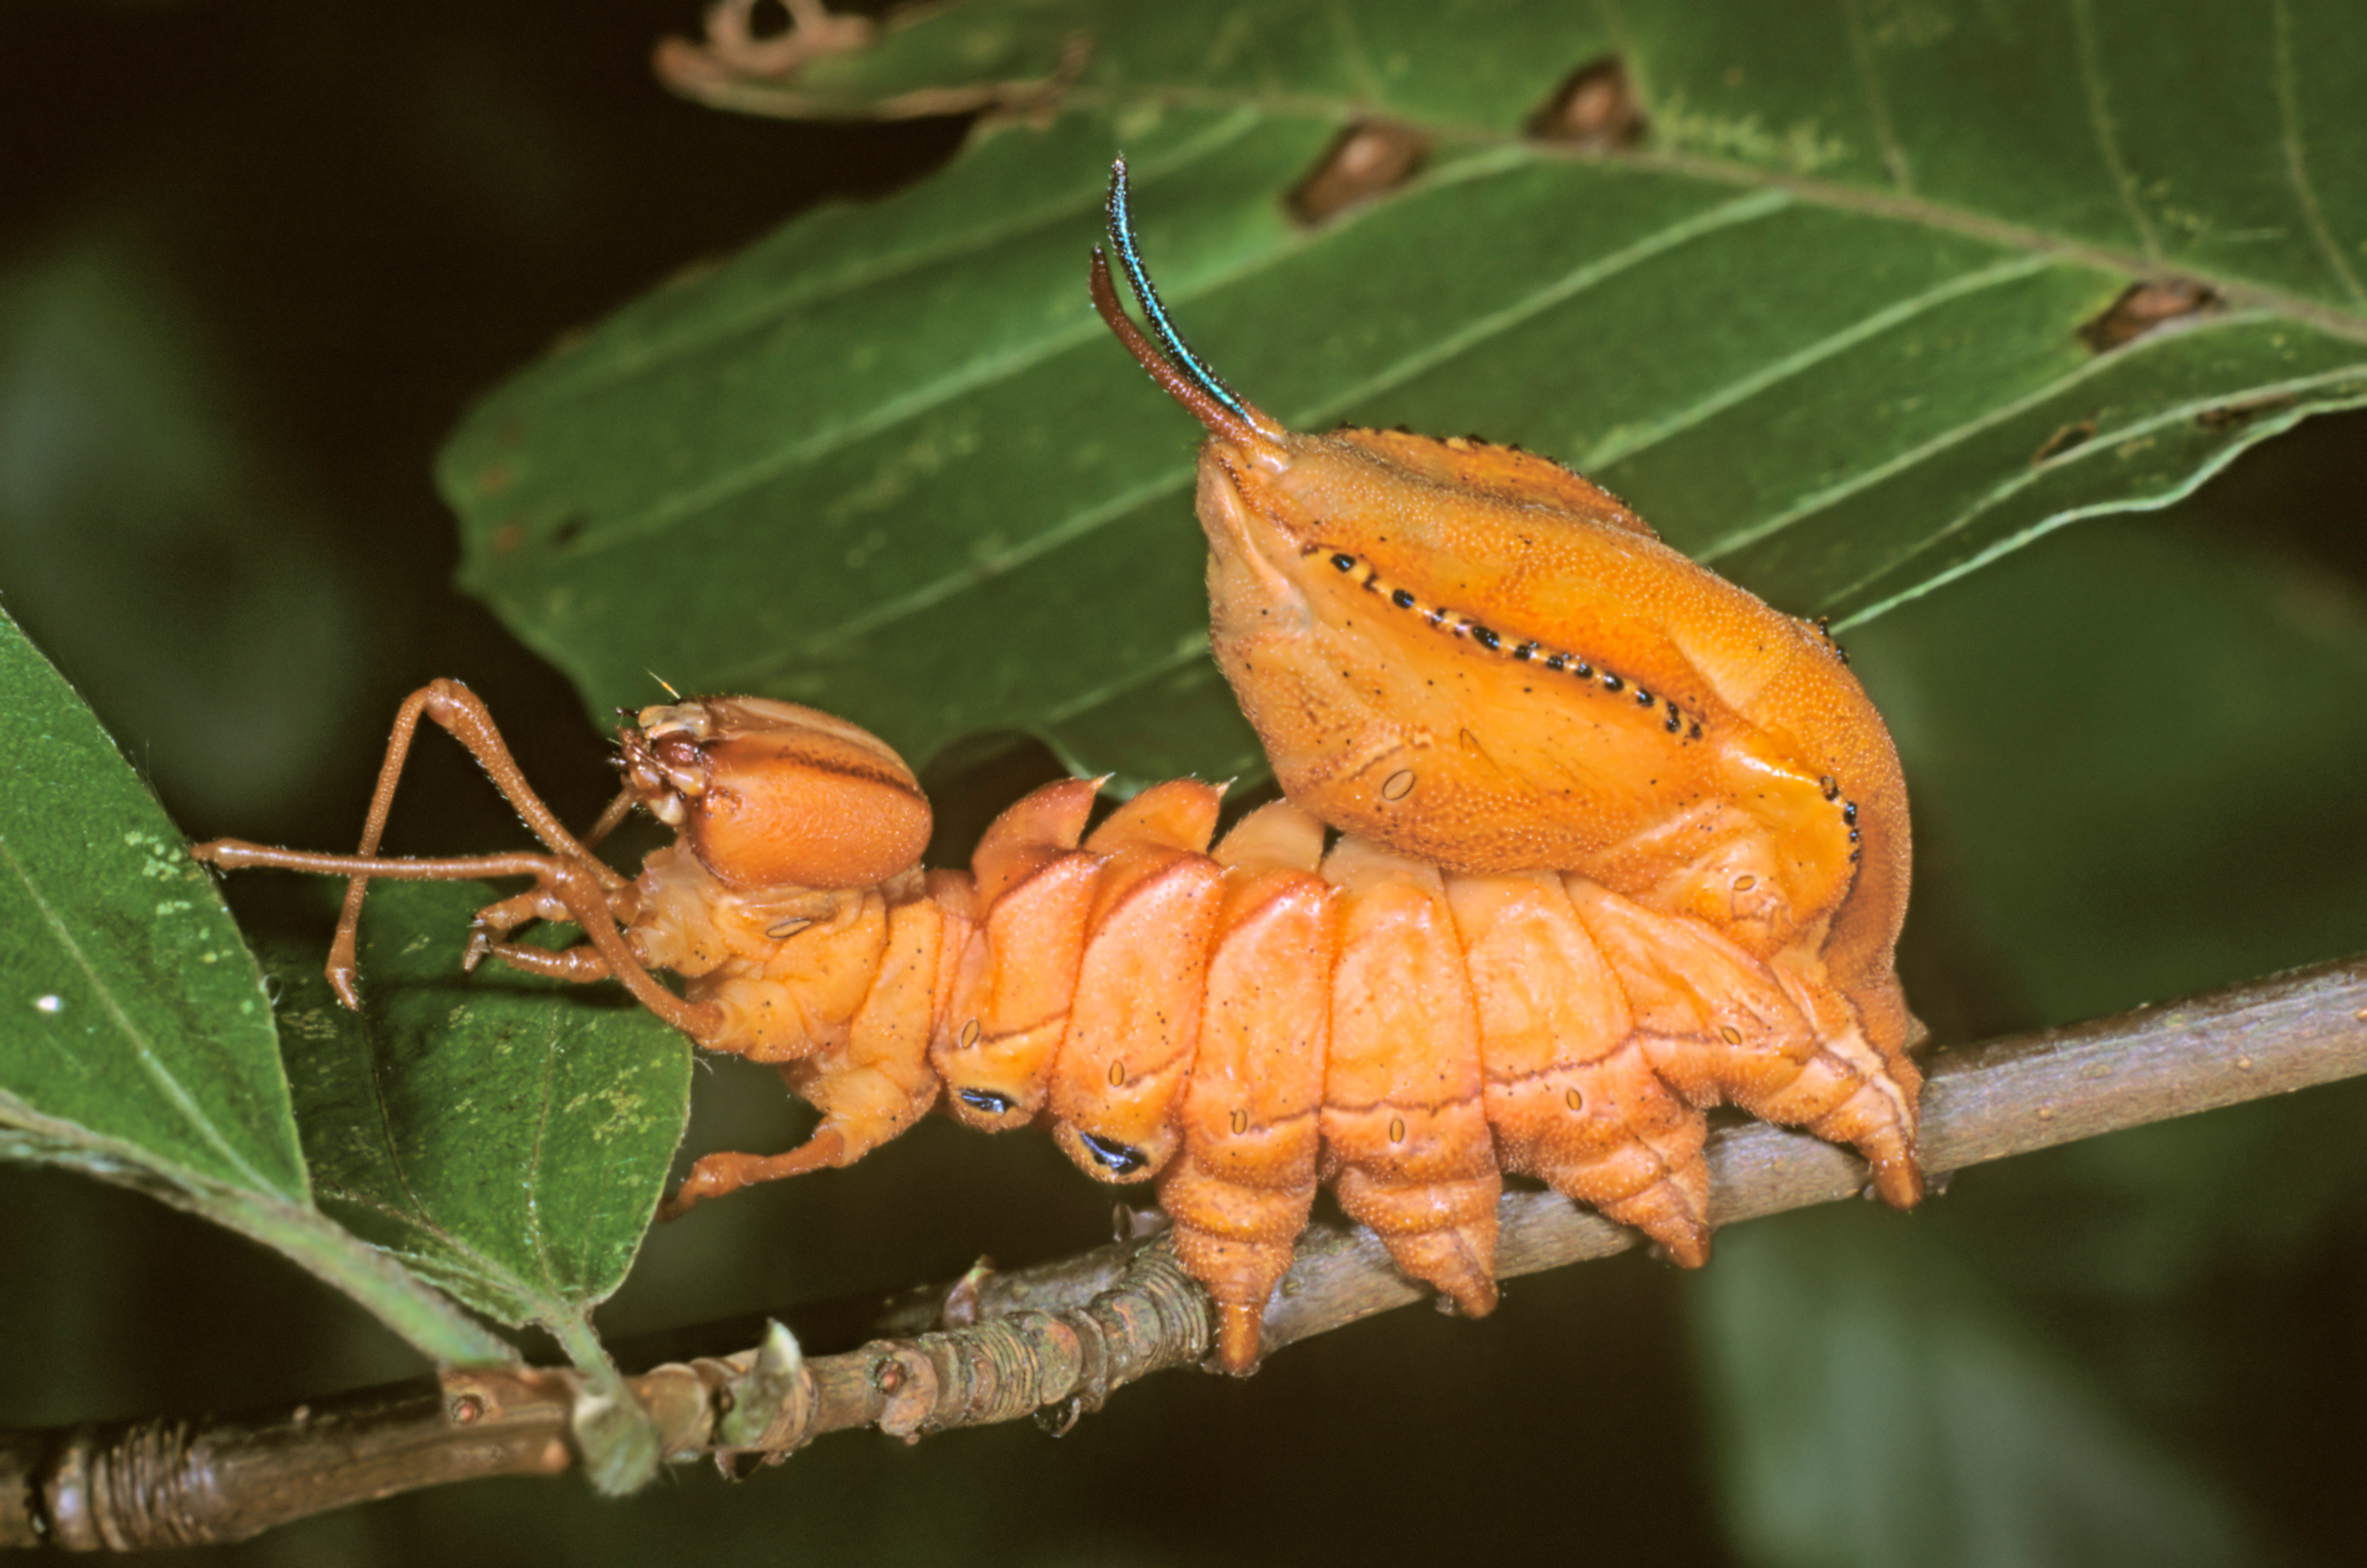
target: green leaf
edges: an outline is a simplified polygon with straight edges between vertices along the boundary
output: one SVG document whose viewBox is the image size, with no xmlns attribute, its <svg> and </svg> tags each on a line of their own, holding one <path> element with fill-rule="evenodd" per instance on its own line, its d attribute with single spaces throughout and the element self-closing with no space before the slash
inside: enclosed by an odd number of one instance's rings
<svg viewBox="0 0 2367 1568">
<path fill-rule="evenodd" d="M 2256 442 L 2316 412 L 2367 402 L 2367 124 L 2350 107 L 2367 47 L 2339 0 L 2290 0 L 2273 8 L 1946 2 L 1799 12 L 1741 1 L 1616 10 L 1531 0 L 1138 6 L 1097 0 L 975 0 L 918 11 L 869 51 L 813 63 L 787 107 L 858 113 L 923 89 L 1059 80 L 1049 122 L 988 127 L 952 169 L 889 201 L 801 218 L 718 270 L 640 300 L 488 398 L 446 449 L 441 481 L 463 519 L 468 582 L 601 706 L 648 700 L 651 671 L 685 688 L 764 692 L 844 711 L 918 758 L 981 728 L 1033 729 L 1089 770 L 1248 772 L 1255 746 L 1206 670 L 1200 546 L 1189 513 L 1195 430 L 1105 338 L 1081 286 L 1112 152 L 1129 155 L 1145 252 L 1188 333 L 1237 387 L 1297 427 L 1347 421 L 1515 441 L 1590 471 L 1683 547 L 1791 612 L 1866 619 L 2078 516 L 2168 504 Z M 1310 229 L 1282 200 L 1350 122 L 1378 116 L 1432 138 L 1428 166 L 1410 185 Z M 1648 125 L 1636 148 L 1598 153 L 1524 139 L 1523 126 L 1577 67 L 1623 61 Z M 2211 307 L 2104 353 L 2080 333 L 2137 278 L 2168 275 L 2211 290 Z M 1062 49 L 1080 34 L 1093 44 L 1081 73 L 1061 78 Z M 761 105 L 766 84 L 740 83 L 730 102 Z"/>
<path fill-rule="evenodd" d="M 265 955 L 275 983 L 295 1107 L 323 1209 L 472 1306 L 510 1325 L 577 1320 L 617 1288 L 652 1215 L 688 1113 L 689 1043 L 615 987 L 573 987 L 488 964 L 463 974 L 460 952 L 473 912 L 500 895 L 477 885 L 379 883 L 365 907 L 359 964 L 366 1010 L 359 1016 L 339 1006 L 321 972 L 321 953 L 311 944 L 274 943 Z"/>
<path fill-rule="evenodd" d="M 2260 1562 L 2250 1530 L 2210 1482 L 2159 1450 L 1979 1280 L 1892 1216 L 1826 1210 L 1721 1234 L 1716 1265 L 1694 1279 L 1697 1338 L 1704 1355 L 1730 1530 L 1750 1562 L 1795 1568 L 1890 1564 L 2205 1564 Z"/>
<path fill-rule="evenodd" d="M 0 731 L 9 738 L 0 773 L 0 1157 L 65 1167 L 148 1192 L 263 1241 L 354 1296 L 428 1355 L 449 1364 L 507 1360 L 511 1352 L 432 1291 L 315 1211 L 261 979 L 208 874 L 188 856 L 177 831 L 68 685 L 5 616 L 0 616 Z"/>
<path fill-rule="evenodd" d="M 471 914 L 499 895 L 478 885 L 380 883 L 366 904 L 359 953 L 364 1013 L 340 1007 L 322 973 L 317 947 L 287 943 L 267 950 L 296 1110 L 322 1209 L 445 1291 L 502 1322 L 547 1327 L 586 1377 L 591 1399 L 578 1416 L 587 1470 L 603 1492 L 629 1492 L 657 1463 L 656 1437 L 589 1327 L 590 1310 L 619 1286 L 649 1226 L 688 1116 L 690 1044 L 614 987 L 573 987 L 488 964 L 464 975 L 459 961 Z"/>
</svg>

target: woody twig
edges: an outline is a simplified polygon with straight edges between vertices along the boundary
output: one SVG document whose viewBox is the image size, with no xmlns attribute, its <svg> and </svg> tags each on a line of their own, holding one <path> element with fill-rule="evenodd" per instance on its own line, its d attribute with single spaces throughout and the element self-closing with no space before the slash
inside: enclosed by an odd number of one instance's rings
<svg viewBox="0 0 2367 1568">
<path fill-rule="evenodd" d="M 1202 1360 L 1211 1341 L 1212 1308 L 1160 1237 L 1120 1242 L 1072 1258 L 909 1292 L 871 1322 L 878 1337 L 851 1353 L 807 1358 L 778 1324 L 747 1349 L 654 1366 L 630 1381 L 676 1459 L 711 1456 L 728 1467 L 782 1459 L 827 1432 L 868 1426 L 910 1438 L 1040 1413 L 1064 1426 L 1150 1372 Z M 352 1503 L 483 1475 L 557 1472 L 574 1462 L 570 1433 L 580 1391 L 568 1372 L 470 1373 L 366 1391 L 253 1416 L 191 1423 L 175 1418 L 0 1434 L 0 1545 L 120 1551 L 232 1540 Z M 2367 1073 L 2367 956 L 2086 1023 L 1940 1054 L 1931 1066 L 1919 1150 L 1932 1174 Z M 1714 1220 L 1720 1225 L 1857 1195 L 1867 1180 L 1862 1162 L 1812 1137 L 1758 1123 L 1720 1129 L 1710 1140 Z M 1321 1225 L 1309 1230 L 1264 1319 L 1268 1353 L 1421 1297 L 1367 1233 Z M 1547 1192 L 1520 1192 L 1501 1201 L 1499 1272 L 1512 1277 L 1610 1254 L 1636 1245 L 1636 1236 Z"/>
</svg>

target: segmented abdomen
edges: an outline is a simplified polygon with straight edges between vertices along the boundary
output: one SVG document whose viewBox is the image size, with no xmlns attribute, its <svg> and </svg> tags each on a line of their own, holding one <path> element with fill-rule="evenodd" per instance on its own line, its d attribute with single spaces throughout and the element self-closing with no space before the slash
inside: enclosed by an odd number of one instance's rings
<svg viewBox="0 0 2367 1568">
<path fill-rule="evenodd" d="M 1065 780 L 1019 801 L 983 837 L 969 875 L 937 871 L 864 892 L 804 896 L 811 908 L 719 890 L 685 856 L 651 860 L 633 939 L 649 960 L 692 973 L 691 996 L 730 1008 L 753 1057 L 778 1061 L 844 1145 L 841 1165 L 902 1131 L 946 1089 L 954 1116 L 990 1130 L 1046 1119 L 1078 1166 L 1106 1182 L 1155 1180 L 1183 1260 L 1224 1308 L 1222 1359 L 1237 1368 L 1255 1360 L 1258 1319 L 1305 1224 L 1319 1180 L 1380 1237 L 1400 1267 L 1478 1314 L 1492 1307 L 1496 1202 L 1504 1172 L 1532 1176 L 1646 1233 L 1687 1265 L 1708 1252 L 1704 1107 L 1723 1101 L 1861 1148 L 1893 1201 L 1913 1201 L 1916 1072 L 1901 1053 L 1877 1051 L 1806 940 L 1759 959 L 1698 919 L 1653 912 L 1580 876 L 1549 873 L 1452 875 L 1351 836 L 1325 852 L 1323 826 L 1286 802 L 1251 812 L 1211 851 L 1218 792 L 1191 780 L 1147 789 L 1085 837 L 1096 784 Z"/>
</svg>

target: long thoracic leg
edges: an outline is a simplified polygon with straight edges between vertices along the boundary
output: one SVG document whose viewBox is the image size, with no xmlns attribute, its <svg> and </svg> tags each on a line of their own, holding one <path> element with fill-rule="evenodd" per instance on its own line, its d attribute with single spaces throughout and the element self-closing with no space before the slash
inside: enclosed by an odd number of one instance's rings
<svg viewBox="0 0 2367 1568">
<path fill-rule="evenodd" d="M 416 726 L 424 713 L 470 750 L 521 819 L 554 854 L 576 863 L 605 889 L 617 889 L 626 880 L 598 860 L 569 833 L 527 784 L 483 703 L 461 682 L 441 678 L 410 694 L 397 712 L 357 855 L 375 857 Z M 355 949 L 359 914 L 372 872 L 351 877 L 327 965 L 328 977 L 348 1007 L 357 1007 Z"/>
<path fill-rule="evenodd" d="M 490 876 L 527 875 L 538 879 L 538 889 L 557 900 L 614 976 L 650 1010 L 699 1042 L 709 1040 L 721 1023 L 719 1009 L 679 998 L 659 983 L 627 943 L 613 917 L 611 891 L 583 861 L 525 852 L 459 857 L 410 859 L 300 852 L 225 839 L 193 847 L 194 856 L 226 870 L 274 868 L 346 877 L 360 882 L 381 877 L 399 880 L 470 881 Z M 346 1006 L 358 1010 L 358 997 L 353 987 L 355 962 L 349 943 L 341 974 L 334 957 L 328 976 Z"/>
<path fill-rule="evenodd" d="M 344 1005 L 357 1010 L 356 944 L 359 914 L 370 878 L 381 874 L 447 880 L 437 872 L 414 870 L 404 874 L 384 870 L 377 853 L 411 742 L 423 714 L 436 721 L 471 752 L 515 810 L 554 855 L 576 867 L 575 882 L 587 878 L 603 892 L 612 893 L 628 886 L 627 880 L 603 863 L 570 834 L 528 785 L 483 704 L 459 682 L 441 678 L 413 693 L 402 705 L 393 722 L 356 859 L 371 869 L 352 872 L 325 972 Z M 235 847 L 245 856 L 235 863 L 326 872 L 328 857 L 274 852 L 292 858 L 266 859 L 250 852 L 262 849 L 241 840 L 222 840 L 197 849 L 198 857 L 230 868 L 233 863 L 207 852 Z M 556 886 L 549 877 L 535 872 L 541 888 Z M 464 879 L 478 873 L 462 871 L 447 879 Z M 602 818 L 604 828 L 617 812 Z M 414 865 L 459 863 L 416 862 Z"/>
</svg>

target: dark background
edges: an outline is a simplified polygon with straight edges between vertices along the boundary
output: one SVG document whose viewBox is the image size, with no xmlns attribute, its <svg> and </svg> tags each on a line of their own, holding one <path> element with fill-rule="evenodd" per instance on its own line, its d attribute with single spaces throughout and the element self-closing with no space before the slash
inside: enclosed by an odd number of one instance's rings
<svg viewBox="0 0 2367 1568">
<path fill-rule="evenodd" d="M 355 832 L 386 717 L 404 691 L 439 673 L 475 685 L 561 817 L 586 819 L 606 797 L 606 745 L 564 682 L 449 585 L 458 549 L 428 460 L 470 400 L 569 330 L 818 201 L 885 193 L 955 153 L 960 122 L 824 128 L 735 118 L 668 98 L 646 63 L 659 35 L 697 29 L 695 6 L 426 0 L 399 8 L 237 0 L 17 0 L 0 32 L 0 601 L 76 682 L 187 831 L 334 847 Z M 1927 1440 L 1873 1429 L 1840 1381 L 1806 1389 L 1737 1373 L 1733 1322 L 1902 1302 L 1859 1341 L 1791 1330 L 1797 1375 L 1866 1365 L 1886 1322 L 1922 1363 L 1982 1367 L 1917 1409 L 1961 1455 L 1909 1485 L 1870 1461 L 1871 1510 L 1934 1519 L 1956 1561 L 2009 1561 L 1969 1521 L 1993 1504 L 1966 1410 L 2007 1410 L 2019 1373 L 2076 1389 L 2121 1446 L 2043 1455 L 2064 1517 L 2023 1520 L 2043 1561 L 2137 1560 L 2146 1528 L 2099 1540 L 2100 1522 L 2182 1489 L 2205 1511 L 2186 1555 L 2356 1560 L 2345 1508 L 2367 1375 L 2367 1096 L 2344 1088 L 1980 1172 L 1926 1215 L 1826 1214 L 1752 1227 L 1721 1288 L 1634 1255 L 1508 1286 L 1501 1314 L 1477 1325 L 1410 1310 L 1292 1350 L 1250 1383 L 1170 1375 L 1054 1441 L 1026 1425 L 904 1447 L 868 1434 L 835 1438 L 732 1492 L 706 1472 L 676 1472 L 629 1504 L 598 1503 L 573 1479 L 493 1483 L 351 1510 L 234 1550 L 251 1560 L 411 1561 L 431 1551 L 517 1561 L 976 1560 L 1190 1562 L 1291 1554 L 1405 1561 L 1473 1550 L 1780 1561 L 1747 1500 L 1754 1430 L 1817 1452 Z M 2047 816 L 2099 786 L 2092 772 L 2027 751 L 2029 671 L 2084 657 L 2100 680 L 2084 701 L 2127 707 L 2142 676 L 2094 645 L 2127 619 L 2119 651 L 2206 622 L 2224 582 L 2259 583 L 2261 624 L 2338 663 L 2361 650 L 2367 423 L 2324 419 L 2263 449 L 2174 515 L 2087 525 L 1870 629 L 1852 644 L 1868 676 L 1963 695 L 1945 719 L 1900 728 L 1918 795 L 1919 895 L 1904 965 L 1942 1041 L 1964 1041 L 2367 947 L 2360 829 L 2367 713 L 2316 710 L 2310 769 L 2223 757 L 2185 794 Z M 0 1168 L 0 1427 L 270 1404 L 413 1373 L 416 1361 L 370 1320 L 278 1259 L 137 1197 L 53 1174 Z M 959 1272 L 980 1252 L 1018 1263 L 1101 1240 L 1108 1202 L 1040 1139 L 980 1140 L 934 1122 L 866 1167 L 759 1193 L 656 1236 L 603 1326 L 625 1335 Z M 2078 965 L 2023 951 L 2062 942 L 2030 905 L 2079 857 L 2165 877 L 2147 916 Z M 515 829 L 464 758 L 430 743 L 397 809 L 394 847 L 455 852 L 512 844 Z M 780 1145 L 797 1124 L 771 1077 L 731 1064 L 701 1074 L 693 1148 Z M 2249 831 L 2191 856 L 2159 829 L 2237 782 Z M 1836 1532 L 1815 1560 L 1880 1562 L 1898 1526 Z M 306 919 L 307 900 L 258 884 L 239 903 L 258 922 Z M 2162 721 L 2164 757 L 2248 742 Z M 2027 827 L 2027 876 L 1995 870 L 1997 834 Z M 2134 795 L 2178 770 L 2121 748 Z"/>
</svg>

